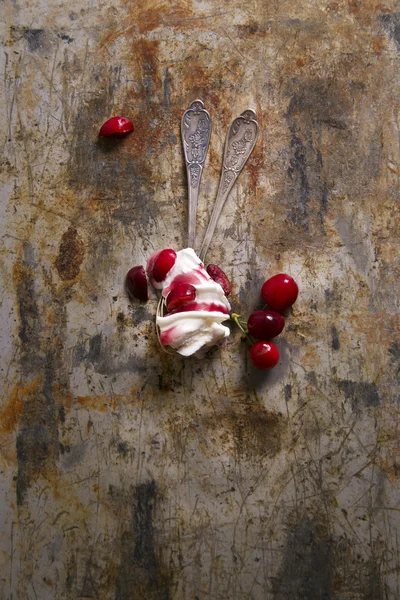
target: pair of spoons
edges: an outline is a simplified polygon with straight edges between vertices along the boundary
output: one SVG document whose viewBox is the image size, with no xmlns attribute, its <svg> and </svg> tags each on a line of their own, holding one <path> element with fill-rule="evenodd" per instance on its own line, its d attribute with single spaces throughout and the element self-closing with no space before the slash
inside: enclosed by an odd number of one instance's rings
<svg viewBox="0 0 400 600">
<path fill-rule="evenodd" d="M 227 130 L 220 181 L 217 195 L 212 214 L 199 253 L 200 259 L 204 262 L 211 240 L 224 205 L 238 177 L 254 148 L 259 130 L 255 111 L 248 109 L 235 118 Z M 201 100 L 195 100 L 184 113 L 181 122 L 181 133 L 187 171 L 189 208 L 188 209 L 188 246 L 194 249 L 195 243 L 197 207 L 200 184 L 211 134 L 211 117 Z"/>
</svg>

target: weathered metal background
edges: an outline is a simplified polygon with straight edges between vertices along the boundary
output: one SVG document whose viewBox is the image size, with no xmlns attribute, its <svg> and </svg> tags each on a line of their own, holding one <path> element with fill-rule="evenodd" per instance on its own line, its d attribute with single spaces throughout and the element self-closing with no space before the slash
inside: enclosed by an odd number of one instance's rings
<svg viewBox="0 0 400 600">
<path fill-rule="evenodd" d="M 1 485 L 0 597 L 5 599 L 220 600 L 379 600 L 400 598 L 399 560 L 400 508 L 399 366 L 399 243 L 398 216 L 400 152 L 400 5 L 395 1 L 198 0 L 117 0 L 58 2 L 5 0 L 2 4 L 1 174 L 2 380 L 0 435 Z M 281 365 L 269 374 L 253 372 L 238 331 L 234 331 L 225 347 L 200 362 L 166 354 L 158 347 L 154 330 L 155 294 L 145 307 L 130 301 L 124 289 L 125 272 L 159 247 L 186 245 L 186 183 L 179 134 L 181 113 L 196 96 L 203 99 L 213 118 L 213 133 L 201 189 L 199 231 L 202 235 L 216 194 L 225 131 L 232 118 L 248 107 L 256 109 L 263 135 L 229 202 L 208 256 L 233 278 L 233 309 L 246 315 L 259 305 L 259 285 L 269 275 L 286 270 L 297 278 L 302 292 L 280 341 Z M 114 113 L 132 117 L 135 134 L 114 145 L 97 140 L 99 126 Z"/>
</svg>

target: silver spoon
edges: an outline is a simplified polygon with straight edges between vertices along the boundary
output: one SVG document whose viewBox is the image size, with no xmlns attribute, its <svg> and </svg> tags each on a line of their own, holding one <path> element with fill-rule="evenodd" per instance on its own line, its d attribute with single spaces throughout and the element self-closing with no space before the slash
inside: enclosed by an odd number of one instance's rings
<svg viewBox="0 0 400 600">
<path fill-rule="evenodd" d="M 197 99 L 191 103 L 189 107 L 184 113 L 181 122 L 181 134 L 186 164 L 188 183 L 188 246 L 194 248 L 195 244 L 196 224 L 196 220 L 200 182 L 208 148 L 211 134 L 211 118 L 202 101 Z"/>
<path fill-rule="evenodd" d="M 199 255 L 203 262 L 207 252 L 219 218 L 224 205 L 231 190 L 248 159 L 255 145 L 259 129 L 256 114 L 253 110 L 249 109 L 244 112 L 232 122 L 228 130 L 225 145 L 222 170 L 217 197 L 209 223 L 202 244 Z"/>
</svg>

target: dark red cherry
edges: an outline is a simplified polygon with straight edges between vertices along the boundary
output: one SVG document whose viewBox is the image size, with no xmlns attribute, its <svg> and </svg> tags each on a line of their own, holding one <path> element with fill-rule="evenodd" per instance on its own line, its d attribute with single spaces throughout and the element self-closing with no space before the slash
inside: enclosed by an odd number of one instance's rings
<svg viewBox="0 0 400 600">
<path fill-rule="evenodd" d="M 298 285 L 292 277 L 286 274 L 278 274 L 265 281 L 261 289 L 261 295 L 265 303 L 267 303 L 270 308 L 282 312 L 289 308 L 296 300 L 299 292 Z"/>
<path fill-rule="evenodd" d="M 122 136 L 133 131 L 134 127 L 132 123 L 128 118 L 119 116 L 115 116 L 106 121 L 102 126 L 99 132 L 99 137 L 107 137 L 111 136 L 118 137 Z"/>
<path fill-rule="evenodd" d="M 280 357 L 279 352 L 276 346 L 272 342 L 262 341 L 258 341 L 251 347 L 250 352 L 252 361 L 255 367 L 262 370 L 270 369 L 274 367 L 278 362 Z"/>
<path fill-rule="evenodd" d="M 259 310 L 254 312 L 249 316 L 247 324 L 248 332 L 254 337 L 258 339 L 269 339 L 278 336 L 283 330 L 285 323 L 284 317 L 278 312 L 270 310 Z"/>
<path fill-rule="evenodd" d="M 148 301 L 148 284 L 146 274 L 143 266 L 135 266 L 128 271 L 127 278 L 127 285 L 128 289 L 133 296 L 138 299 L 142 301 Z"/>
<path fill-rule="evenodd" d="M 210 276 L 215 282 L 220 284 L 226 296 L 230 294 L 232 287 L 231 283 L 227 276 L 221 268 L 213 264 L 211 264 L 206 267 L 207 272 Z"/>
<path fill-rule="evenodd" d="M 189 284 L 182 283 L 175 286 L 169 293 L 166 299 L 167 310 L 172 311 L 180 308 L 194 301 L 196 297 L 196 289 L 193 285 Z"/>
<path fill-rule="evenodd" d="M 164 249 L 159 252 L 155 258 L 154 263 L 150 275 L 157 283 L 164 281 L 168 273 L 174 265 L 176 260 L 176 252 L 172 249 Z"/>
</svg>

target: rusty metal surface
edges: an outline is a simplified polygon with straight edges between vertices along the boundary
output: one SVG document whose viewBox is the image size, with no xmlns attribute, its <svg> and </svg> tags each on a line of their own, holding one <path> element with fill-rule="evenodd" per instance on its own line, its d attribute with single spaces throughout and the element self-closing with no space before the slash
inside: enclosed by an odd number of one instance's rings
<svg viewBox="0 0 400 600">
<path fill-rule="evenodd" d="M 297 3 L 290 0 L 172 1 L 152 0 L 52 3 L 36 0 L 23 4 L 6 0 L 2 14 L 1 161 L 1 378 L 0 462 L 1 474 L 0 597 L 5 599 L 288 600 L 379 600 L 399 598 L 399 384 L 398 261 L 400 12 L 398 2 L 345 0 Z M 186 180 L 178 130 L 183 111 L 196 96 L 203 99 L 213 118 L 213 133 L 202 183 L 198 232 L 204 233 L 218 184 L 224 134 L 233 117 L 249 106 L 255 109 L 262 129 L 256 148 L 227 205 L 207 257 L 232 276 L 234 311 L 248 313 L 258 305 L 258 289 L 267 275 L 288 270 L 298 281 L 302 292 L 279 343 L 282 363 L 268 375 L 253 372 L 240 334 L 234 330 L 226 346 L 200 362 L 163 353 L 154 332 L 155 294 L 145 307 L 130 301 L 124 289 L 125 272 L 159 247 L 186 245 Z M 97 135 L 100 125 L 114 113 L 132 117 L 136 132 L 116 145 L 99 142 Z"/>
</svg>

